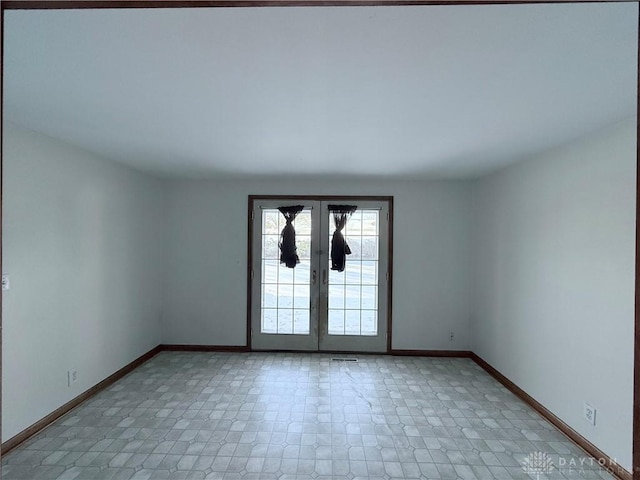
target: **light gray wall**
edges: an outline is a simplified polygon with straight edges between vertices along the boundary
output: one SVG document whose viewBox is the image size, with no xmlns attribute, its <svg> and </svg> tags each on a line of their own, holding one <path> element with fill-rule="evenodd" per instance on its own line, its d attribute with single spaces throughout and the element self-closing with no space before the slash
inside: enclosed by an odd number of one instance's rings
<svg viewBox="0 0 640 480">
<path fill-rule="evenodd" d="M 246 344 L 247 206 L 248 194 L 371 195 L 393 195 L 395 199 L 394 243 L 393 330 L 393 347 L 399 349 L 467 349 L 469 345 L 469 264 L 469 187 L 466 182 L 360 181 L 312 180 L 244 181 L 191 181 L 171 182 L 168 193 L 167 273 L 165 277 L 165 305 L 163 317 L 163 343 L 187 344 L 242 345 Z M 453 342 L 449 338 L 451 330 L 455 333 Z"/>
<path fill-rule="evenodd" d="M 473 182 L 289 180 L 183 181 L 160 182 L 50 138 L 5 123 L 4 136 L 4 271 L 11 275 L 11 290 L 3 294 L 3 440 L 12 436 L 159 343 L 243 345 L 246 337 L 247 198 L 248 194 L 395 195 L 393 347 L 399 349 L 472 349 L 628 469 L 631 465 L 631 436 L 635 195 L 635 122 L 628 121 L 585 139 Z M 592 428 L 581 418 L 584 400 L 598 408 L 598 425 Z M 77 367 L 81 379 L 71 388 L 66 387 L 66 370 Z"/>
<path fill-rule="evenodd" d="M 163 264 L 163 187 L 160 182 L 51 138 L 4 123 L 3 270 L 10 275 L 11 289 L 3 293 L 3 396 L 2 400 L 3 440 L 7 440 L 82 392 L 160 343 L 160 319 Z M 78 369 L 79 379 L 72 387 L 67 387 L 67 369 Z"/>
<path fill-rule="evenodd" d="M 631 470 L 632 421 L 635 231 L 636 121 L 628 120 L 596 134 L 486 177 L 474 183 L 472 191 L 472 257 L 475 261 L 472 306 L 473 350 L 546 407 L 627 469 Z M 584 401 L 597 408 L 597 426 L 592 426 L 582 418 Z"/>
</svg>

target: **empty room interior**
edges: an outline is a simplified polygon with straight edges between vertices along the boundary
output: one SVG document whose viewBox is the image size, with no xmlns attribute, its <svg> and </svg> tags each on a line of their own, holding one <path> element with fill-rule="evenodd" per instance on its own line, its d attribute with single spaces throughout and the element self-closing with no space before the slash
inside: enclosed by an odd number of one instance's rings
<svg viewBox="0 0 640 480">
<path fill-rule="evenodd" d="M 511 479 L 640 478 L 640 465 L 633 463 L 634 365 L 638 47 L 638 3 L 608 3 L 202 8 L 39 8 L 36 2 L 3 6 L 2 241 L 2 479 Z"/>
</svg>

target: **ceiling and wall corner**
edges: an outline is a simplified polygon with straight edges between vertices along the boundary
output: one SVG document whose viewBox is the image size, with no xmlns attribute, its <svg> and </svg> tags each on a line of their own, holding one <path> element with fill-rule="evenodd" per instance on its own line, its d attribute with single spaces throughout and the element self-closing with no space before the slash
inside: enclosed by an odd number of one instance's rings
<svg viewBox="0 0 640 480">
<path fill-rule="evenodd" d="M 297 175 L 344 175 L 362 177 L 472 178 L 514 161 L 523 159 L 635 114 L 636 85 L 637 3 L 584 3 L 578 4 L 376 7 L 56 10 L 6 11 L 4 116 L 11 121 L 145 171 L 169 177 L 196 178 Z"/>
</svg>

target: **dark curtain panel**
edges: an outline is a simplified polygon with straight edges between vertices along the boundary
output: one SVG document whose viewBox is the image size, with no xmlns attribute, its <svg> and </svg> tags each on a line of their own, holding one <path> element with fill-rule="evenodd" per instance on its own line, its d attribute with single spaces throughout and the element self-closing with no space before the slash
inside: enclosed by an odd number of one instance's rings
<svg viewBox="0 0 640 480">
<path fill-rule="evenodd" d="M 342 231 L 346 225 L 348 219 L 356 209 L 356 206 L 344 205 L 328 205 L 328 209 L 333 215 L 335 227 L 335 231 L 332 238 L 331 245 L 331 269 L 340 272 L 344 271 L 346 263 L 346 256 L 352 253 L 342 233 Z"/>
<path fill-rule="evenodd" d="M 285 217 L 286 223 L 281 233 L 281 240 L 279 244 L 280 252 L 281 250 L 280 262 L 290 268 L 294 268 L 300 261 L 297 252 L 295 237 L 295 230 L 292 223 L 295 219 L 299 212 L 303 210 L 304 206 L 298 205 L 296 206 L 279 207 L 278 209 L 283 215 Z"/>
</svg>

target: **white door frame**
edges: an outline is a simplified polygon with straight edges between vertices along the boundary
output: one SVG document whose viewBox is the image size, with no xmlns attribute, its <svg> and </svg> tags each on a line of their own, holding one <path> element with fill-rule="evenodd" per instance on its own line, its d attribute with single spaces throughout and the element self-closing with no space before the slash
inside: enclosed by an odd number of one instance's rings
<svg viewBox="0 0 640 480">
<path fill-rule="evenodd" d="M 392 295 L 393 219 L 393 196 L 353 196 L 249 195 L 248 210 L 248 268 L 247 291 L 247 345 L 252 350 L 325 351 L 387 353 L 391 351 L 392 321 L 391 315 Z M 380 329 L 381 335 L 374 337 L 365 337 L 345 335 L 327 335 L 327 324 L 313 321 L 314 316 L 327 318 L 327 311 L 319 312 L 317 310 L 327 308 L 328 286 L 322 275 L 329 275 L 327 262 L 328 252 L 321 252 L 318 242 L 321 235 L 328 235 L 329 231 L 333 232 L 333 225 L 327 225 L 328 212 L 325 207 L 321 213 L 317 202 L 353 204 L 375 206 L 382 211 L 379 221 L 380 234 L 379 281 L 379 295 L 378 312 L 387 317 Z M 252 296 L 261 291 L 261 259 L 254 258 L 255 252 L 261 252 L 262 231 L 262 220 L 254 213 L 262 208 L 276 208 L 283 205 L 305 205 L 306 210 L 311 208 L 312 220 L 316 225 L 324 225 L 321 233 L 317 227 L 316 244 L 312 246 L 313 251 L 311 268 L 316 272 L 316 283 L 320 286 L 311 288 L 311 299 L 312 331 L 307 335 L 286 334 L 286 345 L 276 338 L 281 336 L 260 334 L 260 302 Z M 326 218 L 321 222 L 321 215 Z"/>
</svg>

